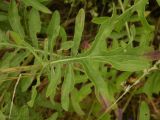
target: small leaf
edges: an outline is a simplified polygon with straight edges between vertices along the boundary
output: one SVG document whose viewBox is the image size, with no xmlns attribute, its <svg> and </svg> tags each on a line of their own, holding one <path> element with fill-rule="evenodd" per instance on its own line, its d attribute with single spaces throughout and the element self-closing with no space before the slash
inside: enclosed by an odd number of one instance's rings
<svg viewBox="0 0 160 120">
<path fill-rule="evenodd" d="M 18 12 L 17 6 L 15 0 L 12 0 L 10 3 L 8 15 L 9 21 L 11 26 L 13 30 L 19 34 L 22 39 L 23 39 L 25 35 L 24 30 L 21 24 L 20 19 Z"/>
<path fill-rule="evenodd" d="M 77 89 L 73 89 L 72 93 L 71 94 L 71 99 L 72 105 L 76 113 L 81 116 L 85 114 L 84 113 L 81 108 L 79 102 L 79 95 Z"/>
<path fill-rule="evenodd" d="M 91 83 L 89 84 L 88 84 L 82 87 L 78 92 L 78 101 L 81 101 L 91 93 L 92 91 L 91 87 L 94 85 Z"/>
<path fill-rule="evenodd" d="M 48 26 L 47 32 L 48 36 L 48 47 L 50 53 L 51 51 L 51 54 L 55 45 L 56 39 L 58 37 L 60 28 L 60 16 L 58 11 L 55 11 L 52 16 L 51 20 Z"/>
<path fill-rule="evenodd" d="M 36 9 L 32 8 L 29 14 L 29 31 L 32 41 L 33 46 L 37 48 L 38 48 L 38 44 L 37 33 L 39 33 L 41 29 L 41 24 L 40 17 L 39 13 Z"/>
<path fill-rule="evenodd" d="M 62 37 L 62 42 L 68 41 L 67 40 L 67 34 L 64 28 L 64 27 L 61 26 L 60 29 L 60 33 L 59 31 L 60 35 L 61 39 Z"/>
<path fill-rule="evenodd" d="M 84 67 L 84 69 L 86 73 L 95 86 L 96 90 L 97 89 L 99 96 L 99 97 L 102 96 L 106 99 L 110 100 L 111 101 L 115 100 L 114 99 L 114 98 L 110 93 L 108 88 L 107 85 L 108 84 L 106 80 L 105 82 L 99 71 L 92 66 L 89 61 L 86 60 L 82 62 Z"/>
<path fill-rule="evenodd" d="M 91 48 L 88 52 L 88 54 L 94 54 L 94 55 L 99 53 L 99 51 L 106 49 L 105 40 L 111 33 L 114 27 L 114 21 L 113 23 L 112 19 L 106 19 L 106 21 L 102 23 L 96 36 L 92 46 L 91 47 Z"/>
<path fill-rule="evenodd" d="M 150 120 L 150 114 L 149 107 L 147 103 L 143 101 L 142 103 L 141 101 L 140 107 L 139 120 Z"/>
<path fill-rule="evenodd" d="M 62 108 L 67 111 L 68 111 L 69 107 L 69 95 L 73 88 L 74 84 L 74 76 L 72 66 L 71 64 L 68 64 L 66 71 L 66 73 L 63 84 L 62 85 L 62 89 L 61 87 L 62 91 L 61 96 L 62 94 L 61 98 L 61 100 Z"/>
<path fill-rule="evenodd" d="M 61 66 L 62 65 L 58 64 L 55 69 L 55 72 L 54 70 L 54 66 L 51 66 L 51 69 L 48 74 L 49 78 L 48 76 L 49 80 L 49 84 L 46 91 L 46 97 L 48 97 L 52 95 L 52 97 L 54 97 L 56 92 L 56 90 L 58 83 L 61 79 Z"/>
<path fill-rule="evenodd" d="M 84 27 L 85 18 L 85 14 L 84 9 L 80 9 L 80 12 L 79 10 L 78 14 L 76 18 L 75 27 L 75 31 L 73 40 L 74 42 L 74 46 L 72 47 L 72 51 L 73 55 L 76 55 L 78 52 L 79 47 L 82 35 Z"/>
<path fill-rule="evenodd" d="M 61 50 L 67 50 L 73 47 L 74 43 L 73 41 L 64 41 L 66 42 L 62 42 L 61 45 Z"/>
<path fill-rule="evenodd" d="M 58 112 L 54 113 L 51 115 L 52 116 L 47 119 L 45 120 L 57 120 L 58 116 Z"/>
<path fill-rule="evenodd" d="M 31 69 L 31 72 L 33 75 L 29 77 L 23 78 L 22 79 L 20 82 L 21 84 L 21 88 L 22 92 L 26 92 L 28 88 L 29 88 L 33 81 L 35 77 L 37 71 L 33 69 L 32 71 Z"/>
<path fill-rule="evenodd" d="M 28 105 L 25 105 L 21 107 L 19 111 L 19 113 L 17 117 L 18 117 L 17 120 L 29 120 L 30 119 L 29 116 L 29 110 L 27 106 Z"/>
<path fill-rule="evenodd" d="M 50 10 L 38 1 L 36 0 L 23 0 L 23 1 L 27 6 L 31 6 L 36 9 L 42 12 L 50 14 L 52 13 Z"/>
<path fill-rule="evenodd" d="M 30 51 L 41 64 L 43 64 L 43 62 L 41 58 L 39 57 L 41 56 L 38 56 L 33 47 L 22 39 L 19 35 L 20 34 L 18 34 L 15 32 L 9 31 L 9 34 L 12 40 L 15 41 L 16 44 L 25 46 L 26 49 Z"/>
<path fill-rule="evenodd" d="M 109 17 L 96 17 L 92 19 L 92 22 L 96 24 L 100 24 L 104 23 L 108 18 L 109 20 Z"/>
<path fill-rule="evenodd" d="M 20 45 L 24 44 L 24 40 L 22 39 L 18 33 L 11 31 L 9 31 L 9 36 L 11 39 L 12 40 L 18 45 Z"/>
<path fill-rule="evenodd" d="M 27 102 L 27 103 L 29 107 L 33 107 L 37 94 L 37 88 L 40 84 L 40 76 L 41 75 L 37 76 L 37 81 L 36 85 L 32 86 L 32 92 L 30 101 Z"/>
<path fill-rule="evenodd" d="M 145 28 L 145 30 L 149 30 L 148 31 L 152 30 L 151 27 L 147 21 L 144 14 L 145 12 L 145 8 L 148 2 L 148 0 L 141 0 L 137 1 L 134 7 L 134 9 L 138 12 L 138 16 L 139 16 L 141 22 Z"/>
</svg>

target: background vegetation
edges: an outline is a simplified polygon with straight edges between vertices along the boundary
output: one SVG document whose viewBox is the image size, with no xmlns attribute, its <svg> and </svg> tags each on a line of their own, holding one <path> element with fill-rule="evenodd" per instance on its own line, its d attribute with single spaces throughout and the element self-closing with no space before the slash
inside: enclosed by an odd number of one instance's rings
<svg viewBox="0 0 160 120">
<path fill-rule="evenodd" d="M 159 120 L 160 118 L 160 82 L 159 65 L 160 61 L 159 40 L 160 42 L 159 33 L 159 9 L 160 1 L 158 0 L 92 0 L 0 0 L 0 120 Z"/>
</svg>

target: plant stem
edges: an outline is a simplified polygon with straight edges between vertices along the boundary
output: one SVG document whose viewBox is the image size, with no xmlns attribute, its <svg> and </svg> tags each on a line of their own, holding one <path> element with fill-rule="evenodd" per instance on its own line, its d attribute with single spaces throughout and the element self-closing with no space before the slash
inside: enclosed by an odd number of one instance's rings
<svg viewBox="0 0 160 120">
<path fill-rule="evenodd" d="M 130 32 L 129 27 L 127 22 L 125 22 L 126 29 L 127 31 L 128 37 L 130 41 L 132 40 Z M 121 0 L 118 0 L 119 3 L 121 7 L 123 14 L 125 12 L 125 8 L 124 8 Z"/>
</svg>

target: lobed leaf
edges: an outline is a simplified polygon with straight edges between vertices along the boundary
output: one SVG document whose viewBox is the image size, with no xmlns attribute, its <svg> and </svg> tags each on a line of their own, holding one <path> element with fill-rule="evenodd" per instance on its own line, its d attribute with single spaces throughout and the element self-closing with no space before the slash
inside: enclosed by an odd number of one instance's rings
<svg viewBox="0 0 160 120">
<path fill-rule="evenodd" d="M 106 52 L 101 52 L 101 53 L 98 59 L 100 59 L 102 61 L 109 63 L 115 68 L 122 71 L 129 71 L 133 72 L 134 71 L 138 71 L 143 70 L 149 68 L 150 64 L 150 60 L 145 57 L 144 55 L 144 51 L 146 52 L 146 51 L 142 49 L 144 48 L 140 49 L 142 48 L 131 48 L 127 49 L 121 48 L 116 48 L 118 49 L 114 49 Z"/>
</svg>

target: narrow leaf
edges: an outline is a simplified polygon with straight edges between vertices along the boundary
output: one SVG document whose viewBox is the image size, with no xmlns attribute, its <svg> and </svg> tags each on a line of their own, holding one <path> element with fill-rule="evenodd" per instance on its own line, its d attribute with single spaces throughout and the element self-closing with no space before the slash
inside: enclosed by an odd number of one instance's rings
<svg viewBox="0 0 160 120">
<path fill-rule="evenodd" d="M 108 89 L 107 84 L 108 84 L 106 80 L 106 83 L 103 78 L 100 74 L 100 72 L 91 65 L 89 61 L 86 60 L 84 61 L 83 62 L 84 69 L 86 73 L 95 86 L 100 96 L 98 97 L 102 96 L 106 99 L 111 101 L 114 100 L 113 96 L 110 94 Z"/>
<path fill-rule="evenodd" d="M 68 111 L 69 105 L 69 95 L 73 88 L 74 84 L 74 76 L 72 66 L 70 63 L 67 67 L 66 71 L 66 75 L 64 81 L 62 85 L 61 101 L 62 107 L 64 110 Z"/>
<path fill-rule="evenodd" d="M 50 22 L 47 30 L 48 38 L 48 46 L 49 52 L 52 52 L 56 41 L 57 36 L 58 38 L 60 27 L 60 16 L 58 11 L 55 11 L 53 14 Z"/>
<path fill-rule="evenodd" d="M 47 88 L 46 95 L 46 97 L 48 97 L 52 95 L 52 97 L 54 97 L 56 92 L 56 90 L 59 80 L 61 80 L 61 66 L 59 63 L 55 69 L 55 70 L 54 72 L 54 68 L 55 67 L 51 66 L 51 69 L 48 75 L 49 75 L 48 79 L 49 77 L 49 84 Z"/>
<path fill-rule="evenodd" d="M 76 18 L 75 27 L 75 31 L 73 40 L 74 42 L 74 46 L 72 47 L 72 51 L 73 55 L 76 55 L 78 52 L 79 47 L 82 35 L 84 27 L 85 18 L 85 14 L 84 9 L 80 9 L 80 12 L 79 10 L 78 14 Z"/>
<path fill-rule="evenodd" d="M 38 1 L 36 0 L 23 0 L 23 1 L 27 6 L 31 6 L 36 9 L 42 12 L 50 14 L 52 13 L 49 9 Z"/>
<path fill-rule="evenodd" d="M 58 112 L 54 113 L 50 116 L 52 117 L 50 117 L 46 120 L 57 120 L 58 116 Z"/>
<path fill-rule="evenodd" d="M 38 75 L 37 80 L 36 86 L 35 84 L 32 88 L 32 92 L 30 101 L 27 102 L 27 103 L 29 107 L 33 107 L 37 94 L 37 89 L 36 89 L 40 84 L 40 75 L 39 77 Z"/>
<path fill-rule="evenodd" d="M 20 19 L 18 12 L 18 10 L 15 0 L 12 0 L 10 3 L 8 15 L 8 18 L 11 26 L 13 30 L 19 34 L 21 38 L 24 38 L 25 35 L 24 30 L 21 24 Z"/>
<path fill-rule="evenodd" d="M 141 102 L 140 106 L 140 110 L 139 119 L 137 120 L 150 120 L 150 114 L 149 107 L 147 103 L 143 101 L 144 102 Z"/>
<path fill-rule="evenodd" d="M 38 48 L 38 44 L 37 33 L 39 33 L 41 29 L 41 22 L 39 13 L 36 9 L 32 8 L 29 14 L 29 30 L 30 36 L 32 40 L 32 43 L 34 47 Z"/>
<path fill-rule="evenodd" d="M 74 46 L 74 42 L 72 41 L 64 41 L 66 42 L 62 42 L 61 45 L 61 50 L 67 50 L 73 47 Z"/>
<path fill-rule="evenodd" d="M 71 94 L 71 99 L 72 105 L 75 111 L 78 115 L 84 115 L 84 113 L 81 108 L 79 102 L 79 95 L 77 89 L 73 89 L 72 93 Z"/>
<path fill-rule="evenodd" d="M 88 53 L 89 54 L 98 54 L 99 52 L 100 51 L 105 49 L 105 40 L 111 33 L 114 27 L 114 23 L 111 19 L 107 19 L 106 21 L 102 23 L 96 36 L 93 44 L 91 47 L 91 48 Z"/>
</svg>

